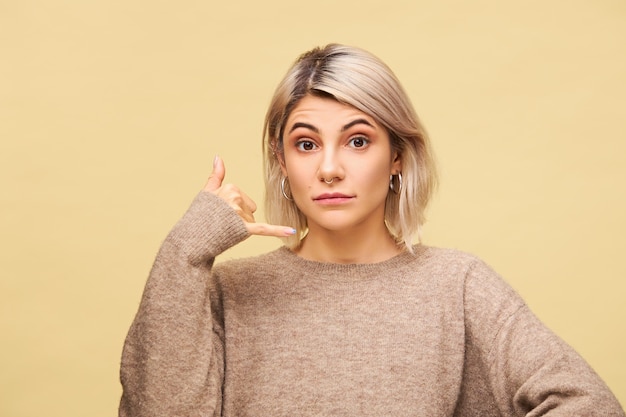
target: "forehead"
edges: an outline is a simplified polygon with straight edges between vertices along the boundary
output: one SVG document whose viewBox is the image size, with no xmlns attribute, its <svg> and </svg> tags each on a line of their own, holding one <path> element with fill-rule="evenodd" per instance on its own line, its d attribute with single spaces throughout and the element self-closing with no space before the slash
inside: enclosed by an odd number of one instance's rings
<svg viewBox="0 0 626 417">
<path fill-rule="evenodd" d="M 374 118 L 352 106 L 338 101 L 332 98 L 320 97 L 308 95 L 302 98 L 289 114 L 286 124 L 288 126 L 301 120 L 314 121 L 321 123 L 334 123 L 343 124 L 357 118 L 364 119 L 377 128 L 381 128 Z"/>
</svg>

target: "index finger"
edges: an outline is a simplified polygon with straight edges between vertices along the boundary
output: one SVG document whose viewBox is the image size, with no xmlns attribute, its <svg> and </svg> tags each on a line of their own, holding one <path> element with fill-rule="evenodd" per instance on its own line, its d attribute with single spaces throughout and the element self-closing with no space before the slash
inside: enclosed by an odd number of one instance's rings
<svg viewBox="0 0 626 417">
<path fill-rule="evenodd" d="M 246 227 L 248 231 L 251 235 L 269 236 L 280 237 L 287 237 L 295 235 L 296 231 L 293 227 L 272 225 L 265 223 L 258 223 L 246 223 Z"/>
</svg>

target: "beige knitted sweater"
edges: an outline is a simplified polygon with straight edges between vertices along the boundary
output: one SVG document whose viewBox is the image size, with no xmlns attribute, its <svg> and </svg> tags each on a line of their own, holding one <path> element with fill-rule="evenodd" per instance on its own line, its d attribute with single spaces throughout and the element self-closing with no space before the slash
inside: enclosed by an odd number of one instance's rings
<svg viewBox="0 0 626 417">
<path fill-rule="evenodd" d="M 211 194 L 202 192 L 166 239 L 157 255 L 137 314 L 125 342 L 121 367 L 122 394 L 119 416 L 266 416 L 481 416 L 625 416 L 615 397 L 582 358 L 537 320 L 517 294 L 481 260 L 457 251 L 415 246 L 415 254 L 405 253 L 380 263 L 348 265 L 306 261 L 284 248 L 256 257 L 213 265 L 215 257 L 248 236 L 242 221 L 226 203 Z"/>
</svg>

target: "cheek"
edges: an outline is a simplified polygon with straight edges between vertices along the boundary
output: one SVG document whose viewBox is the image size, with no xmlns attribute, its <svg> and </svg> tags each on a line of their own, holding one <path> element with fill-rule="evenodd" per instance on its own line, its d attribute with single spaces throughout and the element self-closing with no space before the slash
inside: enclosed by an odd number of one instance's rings
<svg viewBox="0 0 626 417">
<path fill-rule="evenodd" d="M 302 211 L 306 214 L 308 212 L 306 208 L 310 202 L 311 188 L 311 180 L 307 176 L 303 176 L 301 172 L 290 172 L 289 179 L 289 185 L 292 197 L 296 206 Z"/>
<path fill-rule="evenodd" d="M 311 169 L 303 163 L 294 163 L 290 164 L 288 163 L 284 172 L 288 179 L 293 194 L 296 195 L 306 191 L 310 188 L 312 183 L 313 183 L 315 171 Z"/>
<path fill-rule="evenodd" d="M 296 193 L 299 193 L 308 188 L 310 188 L 310 181 L 306 175 L 302 175 L 302 172 L 298 172 L 290 171 L 289 174 L 289 182 L 293 191 Z"/>
<path fill-rule="evenodd" d="M 376 184 L 376 186 L 387 185 L 389 181 L 390 169 L 389 164 L 383 163 L 373 163 L 369 165 L 368 169 L 363 169 L 363 165 L 362 167 L 356 171 L 358 176 L 361 176 L 362 178 L 361 182 L 366 181 L 373 186 Z"/>
</svg>

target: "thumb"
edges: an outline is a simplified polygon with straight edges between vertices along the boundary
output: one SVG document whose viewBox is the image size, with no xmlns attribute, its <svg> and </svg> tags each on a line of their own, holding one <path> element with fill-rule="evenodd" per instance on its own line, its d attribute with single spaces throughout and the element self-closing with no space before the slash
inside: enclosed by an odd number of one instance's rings
<svg viewBox="0 0 626 417">
<path fill-rule="evenodd" d="M 204 191 L 214 192 L 220 188 L 223 180 L 225 176 L 225 166 L 223 160 L 217 155 L 216 155 L 213 162 L 213 169 L 211 175 L 210 175 L 204 188 Z"/>
</svg>

